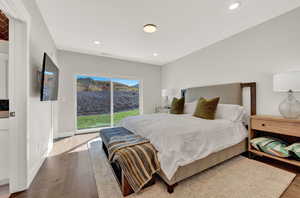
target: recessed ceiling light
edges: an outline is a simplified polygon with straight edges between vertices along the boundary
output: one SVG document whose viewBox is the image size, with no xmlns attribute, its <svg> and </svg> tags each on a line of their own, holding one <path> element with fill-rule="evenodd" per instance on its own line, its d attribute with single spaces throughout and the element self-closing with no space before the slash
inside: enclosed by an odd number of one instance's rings
<svg viewBox="0 0 300 198">
<path fill-rule="evenodd" d="M 228 8 L 230 10 L 234 10 L 240 7 L 241 5 L 241 3 L 239 2 L 235 2 L 231 4 L 230 5 Z"/>
<path fill-rule="evenodd" d="M 153 56 L 156 56 L 154 57 L 158 56 L 158 53 L 153 53 Z"/>
<path fill-rule="evenodd" d="M 149 33 L 153 33 L 157 31 L 157 26 L 153 24 L 146 24 L 146 26 L 145 24 L 143 28 L 144 32 Z"/>
<path fill-rule="evenodd" d="M 95 46 L 96 45 L 99 45 L 100 43 L 100 41 L 94 41 Z"/>
</svg>

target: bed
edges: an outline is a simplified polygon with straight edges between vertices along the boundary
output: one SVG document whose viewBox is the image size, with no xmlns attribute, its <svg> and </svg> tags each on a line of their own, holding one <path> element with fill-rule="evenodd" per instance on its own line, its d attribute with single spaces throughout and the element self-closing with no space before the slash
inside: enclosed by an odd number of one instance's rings
<svg viewBox="0 0 300 198">
<path fill-rule="evenodd" d="M 159 175 L 167 185 L 169 194 L 174 191 L 174 187 L 181 181 L 222 162 L 247 151 L 247 131 L 244 125 L 240 123 L 227 122 L 223 120 L 207 120 L 196 118 L 191 115 L 153 114 L 155 115 L 143 115 L 135 117 L 129 117 L 120 122 L 120 126 L 132 132 L 148 138 L 158 151 L 158 155 L 161 165 L 161 169 Z M 187 103 L 192 102 L 202 97 L 210 98 L 220 96 L 220 104 L 233 104 L 244 105 L 251 115 L 256 114 L 256 83 L 233 83 L 220 85 L 189 88 L 181 91 Z M 214 133 L 209 133 L 206 131 L 214 131 Z M 245 105 L 249 102 L 249 106 Z"/>
</svg>

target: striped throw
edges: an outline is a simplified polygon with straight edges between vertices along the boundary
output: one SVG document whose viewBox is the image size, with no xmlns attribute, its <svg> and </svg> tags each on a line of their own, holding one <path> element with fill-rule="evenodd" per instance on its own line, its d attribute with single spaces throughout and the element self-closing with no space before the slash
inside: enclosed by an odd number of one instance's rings
<svg viewBox="0 0 300 198">
<path fill-rule="evenodd" d="M 157 151 L 150 142 L 146 139 L 138 135 L 128 135 L 126 136 L 115 136 L 109 141 L 108 146 L 109 160 L 112 162 L 117 162 L 120 166 L 130 185 L 134 192 L 140 191 L 144 185 L 148 183 L 152 178 L 153 174 L 154 174 L 160 170 L 160 165 L 157 156 Z"/>
</svg>

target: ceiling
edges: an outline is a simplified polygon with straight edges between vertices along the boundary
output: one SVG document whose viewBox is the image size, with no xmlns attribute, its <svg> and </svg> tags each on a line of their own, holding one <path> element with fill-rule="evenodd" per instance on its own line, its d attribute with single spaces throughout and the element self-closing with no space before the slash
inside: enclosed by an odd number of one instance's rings
<svg viewBox="0 0 300 198">
<path fill-rule="evenodd" d="M 237 0 L 241 3 L 241 7 L 233 11 L 228 10 L 228 6 L 234 1 L 230 0 L 150 0 L 52 0 L 36 0 L 47 25 L 59 49 L 67 50 L 142 62 L 159 65 L 163 65 L 219 41 L 229 37 L 242 31 L 273 18 L 300 6 L 300 0 Z M 143 24 L 152 23 L 158 25 L 158 31 L 152 34 L 143 32 Z M 100 45 L 95 45 L 93 41 L 100 41 Z M 153 56 L 153 53 L 158 53 L 158 56 Z"/>
</svg>

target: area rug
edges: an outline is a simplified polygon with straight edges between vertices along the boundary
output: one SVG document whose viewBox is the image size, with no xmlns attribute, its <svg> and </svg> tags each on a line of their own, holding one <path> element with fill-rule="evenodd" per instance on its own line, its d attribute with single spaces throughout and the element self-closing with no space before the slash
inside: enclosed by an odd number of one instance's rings
<svg viewBox="0 0 300 198">
<path fill-rule="evenodd" d="M 165 184 L 158 178 L 154 185 L 147 188 L 138 193 L 127 196 L 129 198 L 279 198 L 296 176 L 295 174 L 267 165 L 263 163 L 240 156 L 238 156 L 183 181 L 174 189 L 174 193 L 170 194 L 167 192 Z M 89 151 L 93 167 L 94 174 L 98 192 L 99 198 L 123 198 L 116 180 L 115 179 L 102 147 L 101 139 L 97 139 L 89 143 Z"/>
</svg>

